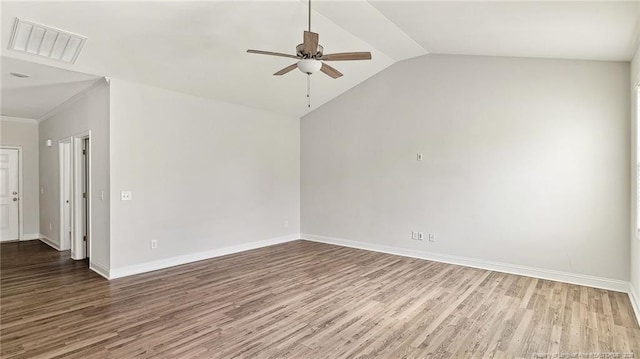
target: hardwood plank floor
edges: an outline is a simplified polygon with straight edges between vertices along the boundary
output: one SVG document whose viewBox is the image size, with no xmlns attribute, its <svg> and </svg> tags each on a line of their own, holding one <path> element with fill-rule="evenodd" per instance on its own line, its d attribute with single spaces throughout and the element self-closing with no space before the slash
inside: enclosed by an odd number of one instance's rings
<svg viewBox="0 0 640 359">
<path fill-rule="evenodd" d="M 447 358 L 538 358 L 566 353 L 615 353 L 640 358 L 640 331 L 626 294 L 574 285 L 304 241 L 297 241 L 130 277 L 107 281 L 89 270 L 86 262 L 70 260 L 68 252 L 58 252 L 37 241 L 0 244 L 0 357 L 5 358 Z"/>
</svg>

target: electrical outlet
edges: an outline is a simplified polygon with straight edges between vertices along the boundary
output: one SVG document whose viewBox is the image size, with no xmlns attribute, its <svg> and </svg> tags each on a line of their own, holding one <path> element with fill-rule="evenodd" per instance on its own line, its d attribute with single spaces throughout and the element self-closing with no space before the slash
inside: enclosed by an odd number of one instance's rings
<svg viewBox="0 0 640 359">
<path fill-rule="evenodd" d="M 49 223 L 49 229 L 51 232 L 52 228 L 52 223 Z"/>
<path fill-rule="evenodd" d="M 284 220 L 283 225 L 285 228 L 288 228 L 289 224 L 289 221 L 288 220 Z"/>
<path fill-rule="evenodd" d="M 429 233 L 429 237 L 428 237 L 430 242 L 435 242 L 436 240 L 436 238 L 435 233 Z"/>
<path fill-rule="evenodd" d="M 150 241 L 151 247 L 151 249 L 156 249 L 158 246 L 158 241 L 156 240 L 152 240 Z"/>
<path fill-rule="evenodd" d="M 132 195 L 131 191 L 122 191 L 121 194 L 121 200 L 123 201 L 127 201 L 132 200 Z"/>
<path fill-rule="evenodd" d="M 413 240 L 418 240 L 418 232 L 412 231 L 411 234 Z"/>
<path fill-rule="evenodd" d="M 424 238 L 424 233 L 422 232 L 418 232 L 418 240 L 423 240 Z"/>
</svg>

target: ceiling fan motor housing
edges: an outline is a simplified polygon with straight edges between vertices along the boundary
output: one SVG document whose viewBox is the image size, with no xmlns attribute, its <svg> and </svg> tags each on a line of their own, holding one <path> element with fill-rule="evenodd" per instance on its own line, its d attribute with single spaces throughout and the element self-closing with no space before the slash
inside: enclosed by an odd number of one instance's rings
<svg viewBox="0 0 640 359">
<path fill-rule="evenodd" d="M 303 51 L 304 45 L 305 44 L 300 44 L 296 46 L 296 55 L 302 58 L 314 58 L 321 57 L 323 54 L 323 47 L 324 46 L 320 45 L 317 46 L 317 50 L 315 54 L 308 54 Z"/>
</svg>

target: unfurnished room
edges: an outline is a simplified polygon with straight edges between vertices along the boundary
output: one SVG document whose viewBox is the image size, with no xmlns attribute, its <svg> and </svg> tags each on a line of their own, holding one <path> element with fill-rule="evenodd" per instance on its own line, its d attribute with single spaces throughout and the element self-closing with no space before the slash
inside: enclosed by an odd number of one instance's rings
<svg viewBox="0 0 640 359">
<path fill-rule="evenodd" d="M 640 115 L 640 1 L 494 1 L 256 0 L 252 1 L 1 1 L 0 6 L 0 358 L 291 358 L 640 358 Z"/>
</svg>

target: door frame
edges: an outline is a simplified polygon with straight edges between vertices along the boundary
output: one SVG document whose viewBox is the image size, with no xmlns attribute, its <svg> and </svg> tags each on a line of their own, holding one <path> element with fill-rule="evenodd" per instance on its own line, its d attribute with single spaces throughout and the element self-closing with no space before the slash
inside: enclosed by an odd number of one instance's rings
<svg viewBox="0 0 640 359">
<path fill-rule="evenodd" d="M 18 152 L 18 199 L 18 241 L 24 241 L 23 220 L 23 204 L 22 206 L 23 198 L 23 146 L 0 145 L 0 149 L 17 150 Z"/>
<path fill-rule="evenodd" d="M 91 130 L 74 135 L 73 137 L 72 152 L 72 160 L 73 164 L 72 171 L 72 190 L 74 203 L 72 214 L 72 225 L 73 229 L 72 234 L 71 254 L 73 259 L 83 259 L 92 257 L 92 247 L 90 243 L 92 239 L 91 202 L 91 192 L 92 188 L 91 179 L 91 157 L 92 153 L 91 148 Z M 82 166 L 82 142 L 88 139 L 87 158 L 87 165 L 86 169 L 87 173 L 86 193 L 87 227 L 87 247 L 85 253 L 82 235 L 83 215 L 82 210 L 82 183 L 83 179 Z"/>
<path fill-rule="evenodd" d="M 63 151 L 63 144 L 70 144 L 70 160 L 69 167 L 71 174 L 70 181 L 71 188 L 73 188 L 73 170 L 74 166 L 73 153 L 73 135 L 62 139 L 58 141 L 58 155 L 59 193 L 59 250 L 67 250 L 71 248 L 66 248 L 64 241 L 65 236 L 64 209 L 65 201 L 63 197 L 64 189 L 64 174 Z M 71 223 L 71 240 L 70 238 L 71 245 L 73 244 L 74 226 L 73 220 L 74 204 L 74 194 L 72 190 L 70 194 L 69 212 Z"/>
</svg>

